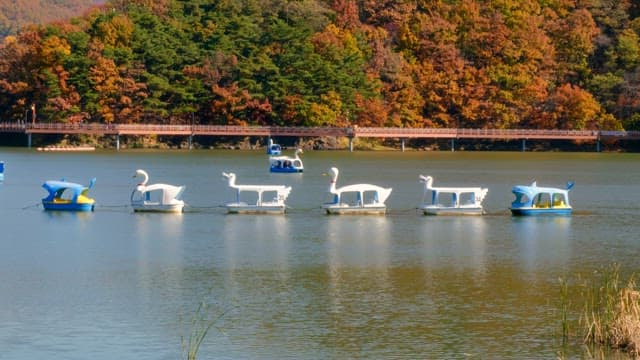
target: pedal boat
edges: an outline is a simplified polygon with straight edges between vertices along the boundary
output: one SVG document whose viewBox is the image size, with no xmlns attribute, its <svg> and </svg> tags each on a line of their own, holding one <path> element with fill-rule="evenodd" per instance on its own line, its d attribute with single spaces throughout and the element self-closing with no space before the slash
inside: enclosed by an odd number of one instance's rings
<svg viewBox="0 0 640 360">
<path fill-rule="evenodd" d="M 276 156 L 281 155 L 281 146 L 278 144 L 274 143 L 272 139 L 269 139 L 269 142 L 267 147 L 267 151 L 266 151 L 268 155 L 272 155 Z"/>
<path fill-rule="evenodd" d="M 299 155 L 303 153 L 302 149 L 296 149 L 294 157 L 284 156 L 269 156 L 270 172 L 277 173 L 302 173 L 304 169 L 303 163 L 299 156 Z"/>
<path fill-rule="evenodd" d="M 149 178 L 148 174 L 143 169 L 137 169 L 133 177 L 143 177 L 143 181 L 136 186 L 132 192 L 130 198 L 132 207 L 135 212 L 152 212 L 175 213 L 179 213 L 183 212 L 184 206 L 184 201 L 180 199 L 185 189 L 185 186 L 177 186 L 165 184 L 155 184 L 147 185 Z"/>
<path fill-rule="evenodd" d="M 2 161 L 0 161 L 0 181 L 1 183 L 4 179 L 4 173 L 5 169 L 4 162 Z"/>
<path fill-rule="evenodd" d="M 520 185 L 512 187 L 512 192 L 515 196 L 515 200 L 512 202 L 510 210 L 514 216 L 549 215 L 569 215 L 573 212 L 569 200 L 569 192 L 574 185 L 574 182 L 568 182 L 565 189 L 546 187 L 538 187 L 535 181 L 529 186 Z"/>
<path fill-rule="evenodd" d="M 363 215 L 382 215 L 386 213 L 386 207 L 385 202 L 392 190 L 391 188 L 384 188 L 376 185 L 366 184 L 356 184 L 344 186 L 340 188 L 336 188 L 336 183 L 339 173 L 338 168 L 332 167 L 327 174 L 331 178 L 328 192 L 333 195 L 333 202 L 323 204 L 322 208 L 329 214 L 333 214 L 342 215 L 346 214 Z"/>
<path fill-rule="evenodd" d="M 228 181 L 229 187 L 235 191 L 236 200 L 225 204 L 228 213 L 239 214 L 284 214 L 286 209 L 285 201 L 291 192 L 292 187 L 283 185 L 236 185 L 236 174 L 230 173 L 223 172 L 222 174 Z M 251 192 L 255 194 L 255 203 L 250 203 L 242 200 L 242 193 Z"/>
<path fill-rule="evenodd" d="M 420 182 L 424 183 L 423 201 L 419 208 L 426 215 L 482 215 L 484 211 L 482 206 L 482 202 L 488 192 L 488 188 L 474 187 L 433 187 L 433 178 L 430 176 L 419 175 Z"/>
<path fill-rule="evenodd" d="M 92 178 L 88 186 L 70 182 L 51 180 L 47 181 L 42 185 L 44 189 L 48 191 L 48 196 L 42 199 L 42 203 L 45 210 L 60 211 L 94 211 L 95 200 L 87 196 L 89 190 L 94 186 L 96 179 Z"/>
</svg>

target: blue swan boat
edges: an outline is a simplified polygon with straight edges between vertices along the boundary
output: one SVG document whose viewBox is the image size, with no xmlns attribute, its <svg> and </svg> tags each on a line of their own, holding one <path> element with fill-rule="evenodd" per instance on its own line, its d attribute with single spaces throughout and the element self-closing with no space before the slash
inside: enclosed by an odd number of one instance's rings
<svg viewBox="0 0 640 360">
<path fill-rule="evenodd" d="M 299 155 L 303 153 L 302 149 L 296 149 L 294 157 L 282 156 L 269 156 L 270 172 L 275 173 L 302 173 L 304 169 L 303 163 L 299 156 Z"/>
<path fill-rule="evenodd" d="M 96 179 L 92 178 L 88 186 L 86 186 L 62 180 L 61 181 L 51 180 L 47 181 L 42 185 L 44 189 L 48 191 L 48 196 L 42 199 L 42 202 L 45 210 L 68 211 L 93 211 L 95 200 L 87 196 L 88 191 L 94 186 Z"/>
<path fill-rule="evenodd" d="M 4 163 L 3 161 L 0 161 L 0 182 L 4 180 L 4 169 L 5 171 Z"/>
<path fill-rule="evenodd" d="M 512 215 L 519 216 L 542 215 L 569 215 L 573 212 L 569 200 L 569 191 L 574 186 L 574 182 L 568 182 L 565 189 L 546 187 L 538 187 L 535 181 L 529 186 L 517 185 L 512 188 L 512 192 L 515 196 L 515 200 L 512 203 L 510 208 Z"/>
<path fill-rule="evenodd" d="M 267 154 L 269 155 L 273 155 L 278 156 L 276 155 L 281 155 L 281 146 L 278 144 L 274 143 L 272 139 L 269 139 L 269 143 L 267 147 Z"/>
</svg>

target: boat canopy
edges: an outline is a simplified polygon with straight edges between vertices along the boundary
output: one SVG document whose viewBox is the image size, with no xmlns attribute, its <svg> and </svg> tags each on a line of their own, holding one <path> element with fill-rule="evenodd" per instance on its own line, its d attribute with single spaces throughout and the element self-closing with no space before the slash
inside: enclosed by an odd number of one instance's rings
<svg viewBox="0 0 640 360">
<path fill-rule="evenodd" d="M 82 195 L 86 196 L 88 190 L 92 188 L 95 183 L 96 178 L 92 178 L 88 187 L 80 184 L 69 182 L 62 180 L 50 180 L 45 182 L 42 187 L 50 193 L 43 201 L 52 201 L 56 198 L 60 198 L 65 190 L 70 189 L 73 193 L 72 201 L 76 201 L 79 196 Z"/>
<path fill-rule="evenodd" d="M 150 200 L 150 193 L 155 192 L 161 193 L 161 204 L 171 204 L 176 200 L 180 200 L 180 198 L 185 189 L 185 186 L 176 186 L 164 184 L 151 184 L 153 185 L 144 186 L 142 193 L 146 196 L 145 200 Z"/>
<path fill-rule="evenodd" d="M 450 196 L 451 206 L 457 207 L 461 205 L 460 201 L 464 198 L 465 200 L 474 204 L 481 204 L 489 189 L 480 187 L 436 187 L 432 186 L 433 182 L 433 178 L 430 176 L 419 175 L 420 182 L 424 183 L 424 188 L 423 201 L 430 197 L 431 203 L 433 205 L 438 205 L 440 199 L 440 195 Z"/>
<path fill-rule="evenodd" d="M 519 185 L 513 186 L 512 191 L 516 197 L 516 198 L 512 204 L 514 206 L 526 204 L 531 204 L 535 202 L 539 202 L 541 194 L 546 194 L 549 200 L 553 201 L 553 203 L 548 205 L 555 206 L 569 206 L 569 200 L 568 193 L 575 183 L 568 181 L 566 189 L 547 187 L 538 187 L 535 181 L 529 186 Z"/>
</svg>

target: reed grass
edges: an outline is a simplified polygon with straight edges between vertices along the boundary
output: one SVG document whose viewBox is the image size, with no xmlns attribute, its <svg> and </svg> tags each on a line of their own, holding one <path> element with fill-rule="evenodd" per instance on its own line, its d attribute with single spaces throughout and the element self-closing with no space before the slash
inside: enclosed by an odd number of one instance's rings
<svg viewBox="0 0 640 360">
<path fill-rule="evenodd" d="M 569 288 L 568 283 L 564 279 L 560 279 L 560 312 L 559 310 L 561 325 L 561 343 L 563 350 L 567 345 L 569 340 L 570 328 L 570 321 L 569 316 L 571 305 L 569 297 Z"/>
<path fill-rule="evenodd" d="M 581 314 L 578 322 L 583 341 L 588 345 L 607 349 L 623 351 L 635 358 L 640 358 L 640 291 L 637 290 L 634 273 L 626 280 L 621 279 L 619 265 L 615 264 L 595 273 L 596 277 L 592 282 L 584 282 L 581 293 L 580 299 L 584 301 Z M 560 319 L 562 330 L 562 345 L 566 345 L 570 335 L 571 322 L 569 318 L 572 307 L 569 298 L 569 290 L 566 282 L 561 281 Z"/>
<path fill-rule="evenodd" d="M 214 328 L 221 332 L 224 332 L 222 328 L 216 325 L 232 308 L 229 308 L 221 310 L 217 307 L 202 300 L 199 304 L 197 309 L 190 320 L 190 331 L 187 337 L 181 335 L 181 349 L 182 359 L 187 360 L 196 360 L 202 343 L 205 339 L 210 331 Z"/>
</svg>

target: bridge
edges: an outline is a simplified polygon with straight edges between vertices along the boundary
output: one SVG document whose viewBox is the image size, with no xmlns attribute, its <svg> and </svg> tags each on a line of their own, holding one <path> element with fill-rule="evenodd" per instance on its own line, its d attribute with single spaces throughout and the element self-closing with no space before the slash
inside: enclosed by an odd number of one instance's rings
<svg viewBox="0 0 640 360">
<path fill-rule="evenodd" d="M 28 146 L 31 147 L 32 136 L 39 134 L 71 134 L 105 136 L 115 136 L 118 150 L 120 136 L 132 135 L 136 136 L 153 135 L 176 136 L 188 136 L 190 146 L 193 136 L 217 136 L 300 137 L 345 137 L 350 139 L 350 150 L 353 150 L 352 143 L 353 138 L 396 138 L 401 140 L 403 151 L 405 139 L 450 139 L 453 151 L 456 139 L 501 140 L 521 140 L 524 152 L 527 140 L 549 140 L 590 141 L 597 142 L 598 152 L 601 140 L 640 140 L 640 131 L 615 131 L 504 129 L 434 128 L 395 128 L 351 127 L 300 127 L 200 125 L 165 125 L 143 124 L 109 124 L 87 123 L 74 124 L 54 123 L 0 123 L 0 133 L 25 133 L 28 137 Z"/>
</svg>

